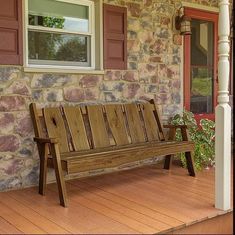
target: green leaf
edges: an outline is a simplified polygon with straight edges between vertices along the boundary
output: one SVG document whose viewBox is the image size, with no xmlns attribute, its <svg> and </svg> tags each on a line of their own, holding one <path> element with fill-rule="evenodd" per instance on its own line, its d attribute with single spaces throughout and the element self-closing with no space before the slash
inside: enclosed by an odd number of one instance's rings
<svg viewBox="0 0 235 235">
<path fill-rule="evenodd" d="M 190 137 L 195 144 L 194 157 L 195 170 L 201 170 L 209 166 L 213 166 L 215 161 L 215 122 L 207 119 L 201 119 L 199 126 L 198 126 L 193 113 L 188 111 L 184 110 L 182 114 L 177 114 L 171 119 L 170 124 L 179 125 L 184 124 L 188 126 L 189 132 Z M 176 156 L 181 160 L 183 167 L 186 167 L 186 162 L 184 154 L 185 153 L 181 153 Z M 176 137 L 177 142 L 182 140 L 182 138 L 180 130 L 177 130 Z"/>
</svg>

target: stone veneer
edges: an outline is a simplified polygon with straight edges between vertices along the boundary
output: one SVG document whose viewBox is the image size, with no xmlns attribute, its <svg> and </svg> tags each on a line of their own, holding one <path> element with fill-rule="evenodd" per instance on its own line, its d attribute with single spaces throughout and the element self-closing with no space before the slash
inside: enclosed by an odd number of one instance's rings
<svg viewBox="0 0 235 235">
<path fill-rule="evenodd" d="M 29 103 L 33 101 L 45 105 L 50 105 L 84 103 L 123 102 L 139 100 L 144 100 L 154 98 L 159 106 L 160 112 L 165 120 L 182 109 L 181 77 L 180 72 L 181 61 L 182 37 L 172 32 L 172 17 L 180 1 L 166 0 L 135 0 L 131 1 L 115 0 L 104 0 L 104 2 L 116 5 L 126 6 L 128 10 L 128 71 L 105 71 L 105 75 L 80 75 L 24 73 L 22 67 L 0 66 L 0 183 L 0 190 L 7 190 L 13 188 L 24 187 L 37 184 L 38 176 L 39 159 L 36 146 L 33 141 L 34 135 L 28 109 Z M 127 164 L 116 169 L 102 169 L 98 171 L 84 173 L 83 175 L 97 174 L 122 168 L 130 168 L 156 160 L 151 158 L 149 161 Z M 197 3 L 212 6 L 217 6 L 217 0 L 191 0 L 187 2 Z"/>
</svg>

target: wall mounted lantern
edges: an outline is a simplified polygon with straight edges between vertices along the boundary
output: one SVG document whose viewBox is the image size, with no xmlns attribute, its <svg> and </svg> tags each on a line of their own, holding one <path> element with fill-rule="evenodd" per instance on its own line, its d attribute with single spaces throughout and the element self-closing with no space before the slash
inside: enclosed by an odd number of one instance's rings
<svg viewBox="0 0 235 235">
<path fill-rule="evenodd" d="M 176 30 L 179 30 L 181 35 L 189 35 L 193 34 L 191 32 L 191 18 L 188 16 L 184 15 L 183 11 L 183 7 L 180 7 L 179 11 L 178 9 L 178 14 L 175 18 L 175 26 Z"/>
</svg>

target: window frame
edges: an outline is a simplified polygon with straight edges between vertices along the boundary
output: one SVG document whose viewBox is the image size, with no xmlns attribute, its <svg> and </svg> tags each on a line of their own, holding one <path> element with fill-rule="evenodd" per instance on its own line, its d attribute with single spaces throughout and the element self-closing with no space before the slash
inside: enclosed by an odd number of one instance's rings
<svg viewBox="0 0 235 235">
<path fill-rule="evenodd" d="M 192 18 L 202 20 L 210 21 L 214 23 L 214 55 L 213 62 L 214 66 L 213 75 L 213 113 L 206 114 L 208 113 L 195 114 L 195 119 L 198 121 L 203 118 L 206 118 L 211 120 L 215 120 L 215 108 L 217 104 L 218 79 L 218 44 L 218 13 L 216 12 L 205 11 L 193 8 L 185 7 L 185 15 L 189 16 Z M 187 34 L 184 38 L 184 93 L 184 106 L 186 110 L 190 110 L 190 104 L 191 88 L 190 90 L 191 84 L 190 80 L 191 74 L 191 36 Z"/>
<path fill-rule="evenodd" d="M 95 5 L 94 1 L 90 0 L 55 0 L 53 1 L 69 3 L 78 5 L 89 6 L 89 31 L 85 33 L 83 32 L 76 32 L 62 29 L 58 29 L 46 27 L 38 26 L 33 26 L 28 24 L 28 18 L 29 14 L 28 3 L 29 0 L 25 0 L 23 9 L 24 13 L 24 68 L 47 69 L 51 69 L 74 70 L 79 70 L 84 71 L 91 70 L 95 70 L 96 66 L 96 29 L 95 20 L 96 16 Z M 54 33 L 58 33 L 62 34 L 64 33 L 73 35 L 90 36 L 90 45 L 88 48 L 90 56 L 90 66 L 78 66 L 79 62 L 75 65 L 65 65 L 71 62 L 71 64 L 75 62 L 62 61 L 60 64 L 51 65 L 53 64 L 46 64 L 44 60 L 44 64 L 39 64 L 31 63 L 28 54 L 28 34 L 29 30 L 37 32 Z"/>
</svg>

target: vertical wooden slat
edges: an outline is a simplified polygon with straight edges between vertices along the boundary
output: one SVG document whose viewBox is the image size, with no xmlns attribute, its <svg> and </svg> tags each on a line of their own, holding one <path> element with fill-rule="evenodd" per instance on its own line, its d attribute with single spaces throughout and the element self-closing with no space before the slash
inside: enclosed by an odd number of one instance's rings
<svg viewBox="0 0 235 235">
<path fill-rule="evenodd" d="M 122 109 L 122 106 L 120 105 L 114 104 L 116 105 L 106 105 L 105 108 L 107 116 L 108 123 L 115 141 L 116 143 L 116 145 L 124 145 L 129 144 L 128 136 L 126 128 L 125 121 Z"/>
<path fill-rule="evenodd" d="M 164 132 L 163 131 L 163 127 L 159 112 L 156 104 L 154 100 L 153 99 L 149 101 L 151 105 L 152 103 L 154 110 L 153 112 L 156 119 L 158 125 L 159 135 L 160 140 L 163 140 L 161 141 L 165 140 Z"/>
<path fill-rule="evenodd" d="M 95 148 L 108 147 L 110 146 L 110 142 L 104 119 L 103 109 L 102 105 L 94 105 L 90 106 L 87 106 L 88 115 L 91 129 L 94 147 Z"/>
<path fill-rule="evenodd" d="M 62 153 L 71 151 L 69 149 L 67 134 L 65 125 L 60 108 L 44 108 L 43 111 L 45 121 L 48 134 L 49 137 L 52 138 L 58 138 L 59 140 L 60 146 L 60 150 Z"/>
<path fill-rule="evenodd" d="M 148 140 L 149 141 L 159 140 L 159 132 L 157 122 L 153 113 L 153 108 L 151 104 L 149 103 L 143 103 L 145 104 L 140 104 L 140 108 L 143 115 L 144 121 L 145 126 Z"/>
<path fill-rule="evenodd" d="M 74 148 L 75 151 L 83 150 L 87 150 L 90 149 L 90 148 L 84 124 L 83 119 L 80 108 L 78 107 L 68 107 L 68 106 L 63 108 L 64 112 L 68 125 L 71 135 Z"/>
<path fill-rule="evenodd" d="M 140 112 L 139 114 L 138 108 L 136 104 L 126 104 L 124 105 L 127 118 L 128 124 L 129 129 L 132 141 L 132 143 L 138 143 L 147 141 L 145 139 L 145 137 L 144 132 L 140 117 Z"/>
<path fill-rule="evenodd" d="M 44 134 L 43 128 L 41 124 L 40 118 L 40 114 L 42 111 L 38 109 L 37 108 L 35 103 L 31 103 L 29 106 L 30 113 L 32 122 L 33 122 L 34 134 L 35 132 L 35 137 L 39 137 L 43 138 L 46 137 Z"/>
</svg>

